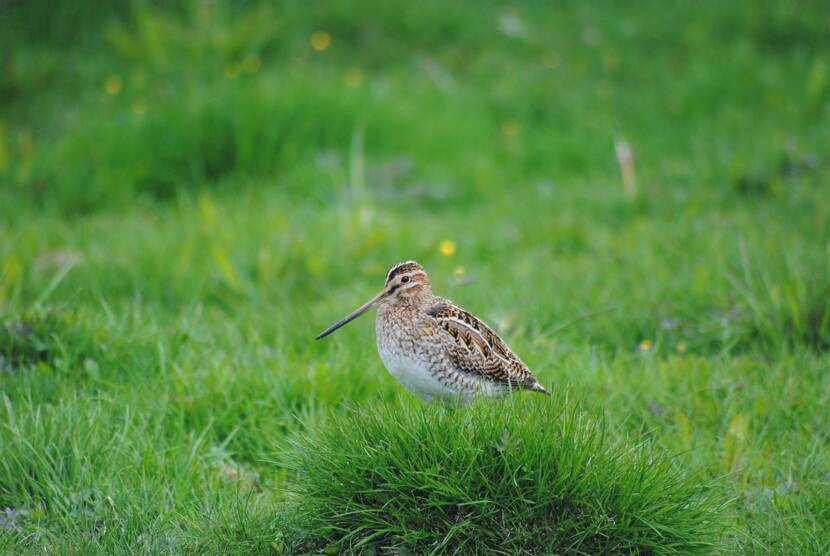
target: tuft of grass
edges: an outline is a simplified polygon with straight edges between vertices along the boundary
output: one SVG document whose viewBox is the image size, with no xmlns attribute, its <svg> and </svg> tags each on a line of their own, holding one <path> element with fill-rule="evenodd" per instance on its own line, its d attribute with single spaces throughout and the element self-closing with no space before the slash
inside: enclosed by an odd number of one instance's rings
<svg viewBox="0 0 830 556">
<path fill-rule="evenodd" d="M 548 401 L 516 397 L 493 403 L 480 403 L 468 408 L 382 404 L 330 416 L 295 439 L 283 462 L 295 476 L 290 484 L 300 529 L 296 536 L 301 548 L 352 553 L 375 550 L 403 549 L 420 554 L 595 554 L 628 553 L 681 554 L 713 551 L 721 521 L 721 507 L 711 489 L 686 477 L 669 457 L 656 455 L 648 446 L 609 436 L 604 422 L 587 418 L 560 394 Z"/>
<path fill-rule="evenodd" d="M 731 280 L 737 294 L 738 303 L 733 310 L 737 320 L 745 325 L 745 336 L 749 339 L 758 339 L 770 347 L 782 342 L 794 345 L 802 344 L 820 352 L 830 350 L 830 258 L 826 252 L 814 258 L 798 253 L 788 253 L 783 256 L 767 255 L 765 265 L 761 266 L 756 262 L 762 258 L 756 253 L 751 257 L 742 249 L 741 278 Z"/>
</svg>

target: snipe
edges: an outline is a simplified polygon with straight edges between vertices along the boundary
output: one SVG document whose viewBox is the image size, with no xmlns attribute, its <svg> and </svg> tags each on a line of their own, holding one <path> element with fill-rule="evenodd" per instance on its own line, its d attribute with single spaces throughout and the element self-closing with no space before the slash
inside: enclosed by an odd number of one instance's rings
<svg viewBox="0 0 830 556">
<path fill-rule="evenodd" d="M 378 350 L 385 366 L 405 387 L 426 401 L 434 399 L 469 401 L 479 395 L 491 397 L 500 396 L 512 391 L 525 390 L 547 393 L 529 369 L 495 332 L 476 317 L 447 300 L 433 294 L 427 273 L 421 265 L 412 260 L 395 265 L 388 273 L 384 287 L 381 292 L 362 306 L 318 335 L 316 339 L 321 339 L 378 305 L 376 328 Z"/>
</svg>

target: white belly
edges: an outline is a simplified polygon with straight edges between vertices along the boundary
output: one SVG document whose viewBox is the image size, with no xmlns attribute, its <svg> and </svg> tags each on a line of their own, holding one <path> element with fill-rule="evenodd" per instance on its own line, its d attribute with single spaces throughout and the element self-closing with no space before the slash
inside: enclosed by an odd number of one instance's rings
<svg viewBox="0 0 830 556">
<path fill-rule="evenodd" d="M 425 401 L 430 401 L 435 398 L 450 399 L 456 397 L 456 392 L 443 384 L 428 371 L 425 366 L 409 358 L 381 351 L 380 355 L 388 371 L 402 384 L 409 390 Z"/>
</svg>

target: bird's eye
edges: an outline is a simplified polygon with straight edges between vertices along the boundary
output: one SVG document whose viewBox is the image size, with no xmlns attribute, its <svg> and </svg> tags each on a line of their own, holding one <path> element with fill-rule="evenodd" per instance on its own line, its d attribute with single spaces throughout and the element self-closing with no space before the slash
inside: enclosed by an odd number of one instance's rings
<svg viewBox="0 0 830 556">
<path fill-rule="evenodd" d="M 405 283 L 409 282 L 410 278 L 409 276 L 403 276 L 401 279 L 401 283 Z"/>
</svg>

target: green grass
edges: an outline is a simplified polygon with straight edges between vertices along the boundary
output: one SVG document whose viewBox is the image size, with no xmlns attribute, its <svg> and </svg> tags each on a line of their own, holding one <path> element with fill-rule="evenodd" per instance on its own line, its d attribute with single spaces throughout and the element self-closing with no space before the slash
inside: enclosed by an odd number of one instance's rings
<svg viewBox="0 0 830 556">
<path fill-rule="evenodd" d="M 432 1 L 411 4 L 358 2 L 205 4 L 57 7 L 31 1 L 0 6 L 0 513 L 0 553 L 289 553 L 299 549 L 353 547 L 365 539 L 405 551 L 564 551 L 601 542 L 618 550 L 822 554 L 830 550 L 830 418 L 830 182 L 826 134 L 830 96 L 829 9 L 821 2 L 644 2 L 621 9 L 608 3 L 452 4 Z M 390 264 L 412 258 L 427 266 L 436 289 L 492 324 L 556 395 L 450 412 L 413 402 L 379 363 L 370 318 L 361 319 L 322 343 L 311 340 L 324 326 L 376 293 Z M 381 519 L 372 499 L 361 499 L 354 515 L 340 511 L 358 494 L 336 484 L 338 476 L 362 485 L 383 478 L 382 498 L 405 497 L 415 481 L 423 503 L 396 506 L 396 521 Z M 625 195 L 614 143 L 629 143 L 636 163 L 636 193 Z M 523 441 L 494 460 L 475 450 L 508 430 Z M 583 463 L 588 455 L 609 463 L 595 474 L 567 475 L 542 463 Z M 423 460 L 458 470 L 431 483 L 414 466 Z M 525 537 L 495 540 L 493 520 L 522 524 Z M 648 494 L 633 505 L 613 493 L 633 485 L 635 472 Z M 476 506 L 456 524 L 453 504 L 488 499 L 495 507 Z M 315 30 L 329 33 L 331 46 L 318 53 L 309 44 Z M 359 448 L 383 440 L 397 449 L 374 455 Z M 497 465 L 474 481 L 464 463 Z M 567 501 L 548 487 L 556 481 L 573 489 Z M 546 518 L 553 506 L 565 512 L 559 528 Z M 519 472 L 526 473 L 514 500 L 507 494 Z M 445 239 L 457 246 L 450 256 L 438 250 Z M 651 519 L 658 529 L 642 529 L 637 519 Z M 711 524 L 692 519 L 711 510 Z"/>
<path fill-rule="evenodd" d="M 301 438 L 284 459 L 293 477 L 291 494 L 306 535 L 305 544 L 328 551 L 357 552 L 383 547 L 402 547 L 420 554 L 462 553 L 466 554 L 615 553 L 682 554 L 713 551 L 719 521 L 718 508 L 704 488 L 683 477 L 666 457 L 656 456 L 641 446 L 629 446 L 608 436 L 602 425 L 586 421 L 575 408 L 557 399 L 532 403 L 487 404 L 463 409 L 389 406 L 354 412 L 345 419 L 339 414 Z"/>
</svg>

